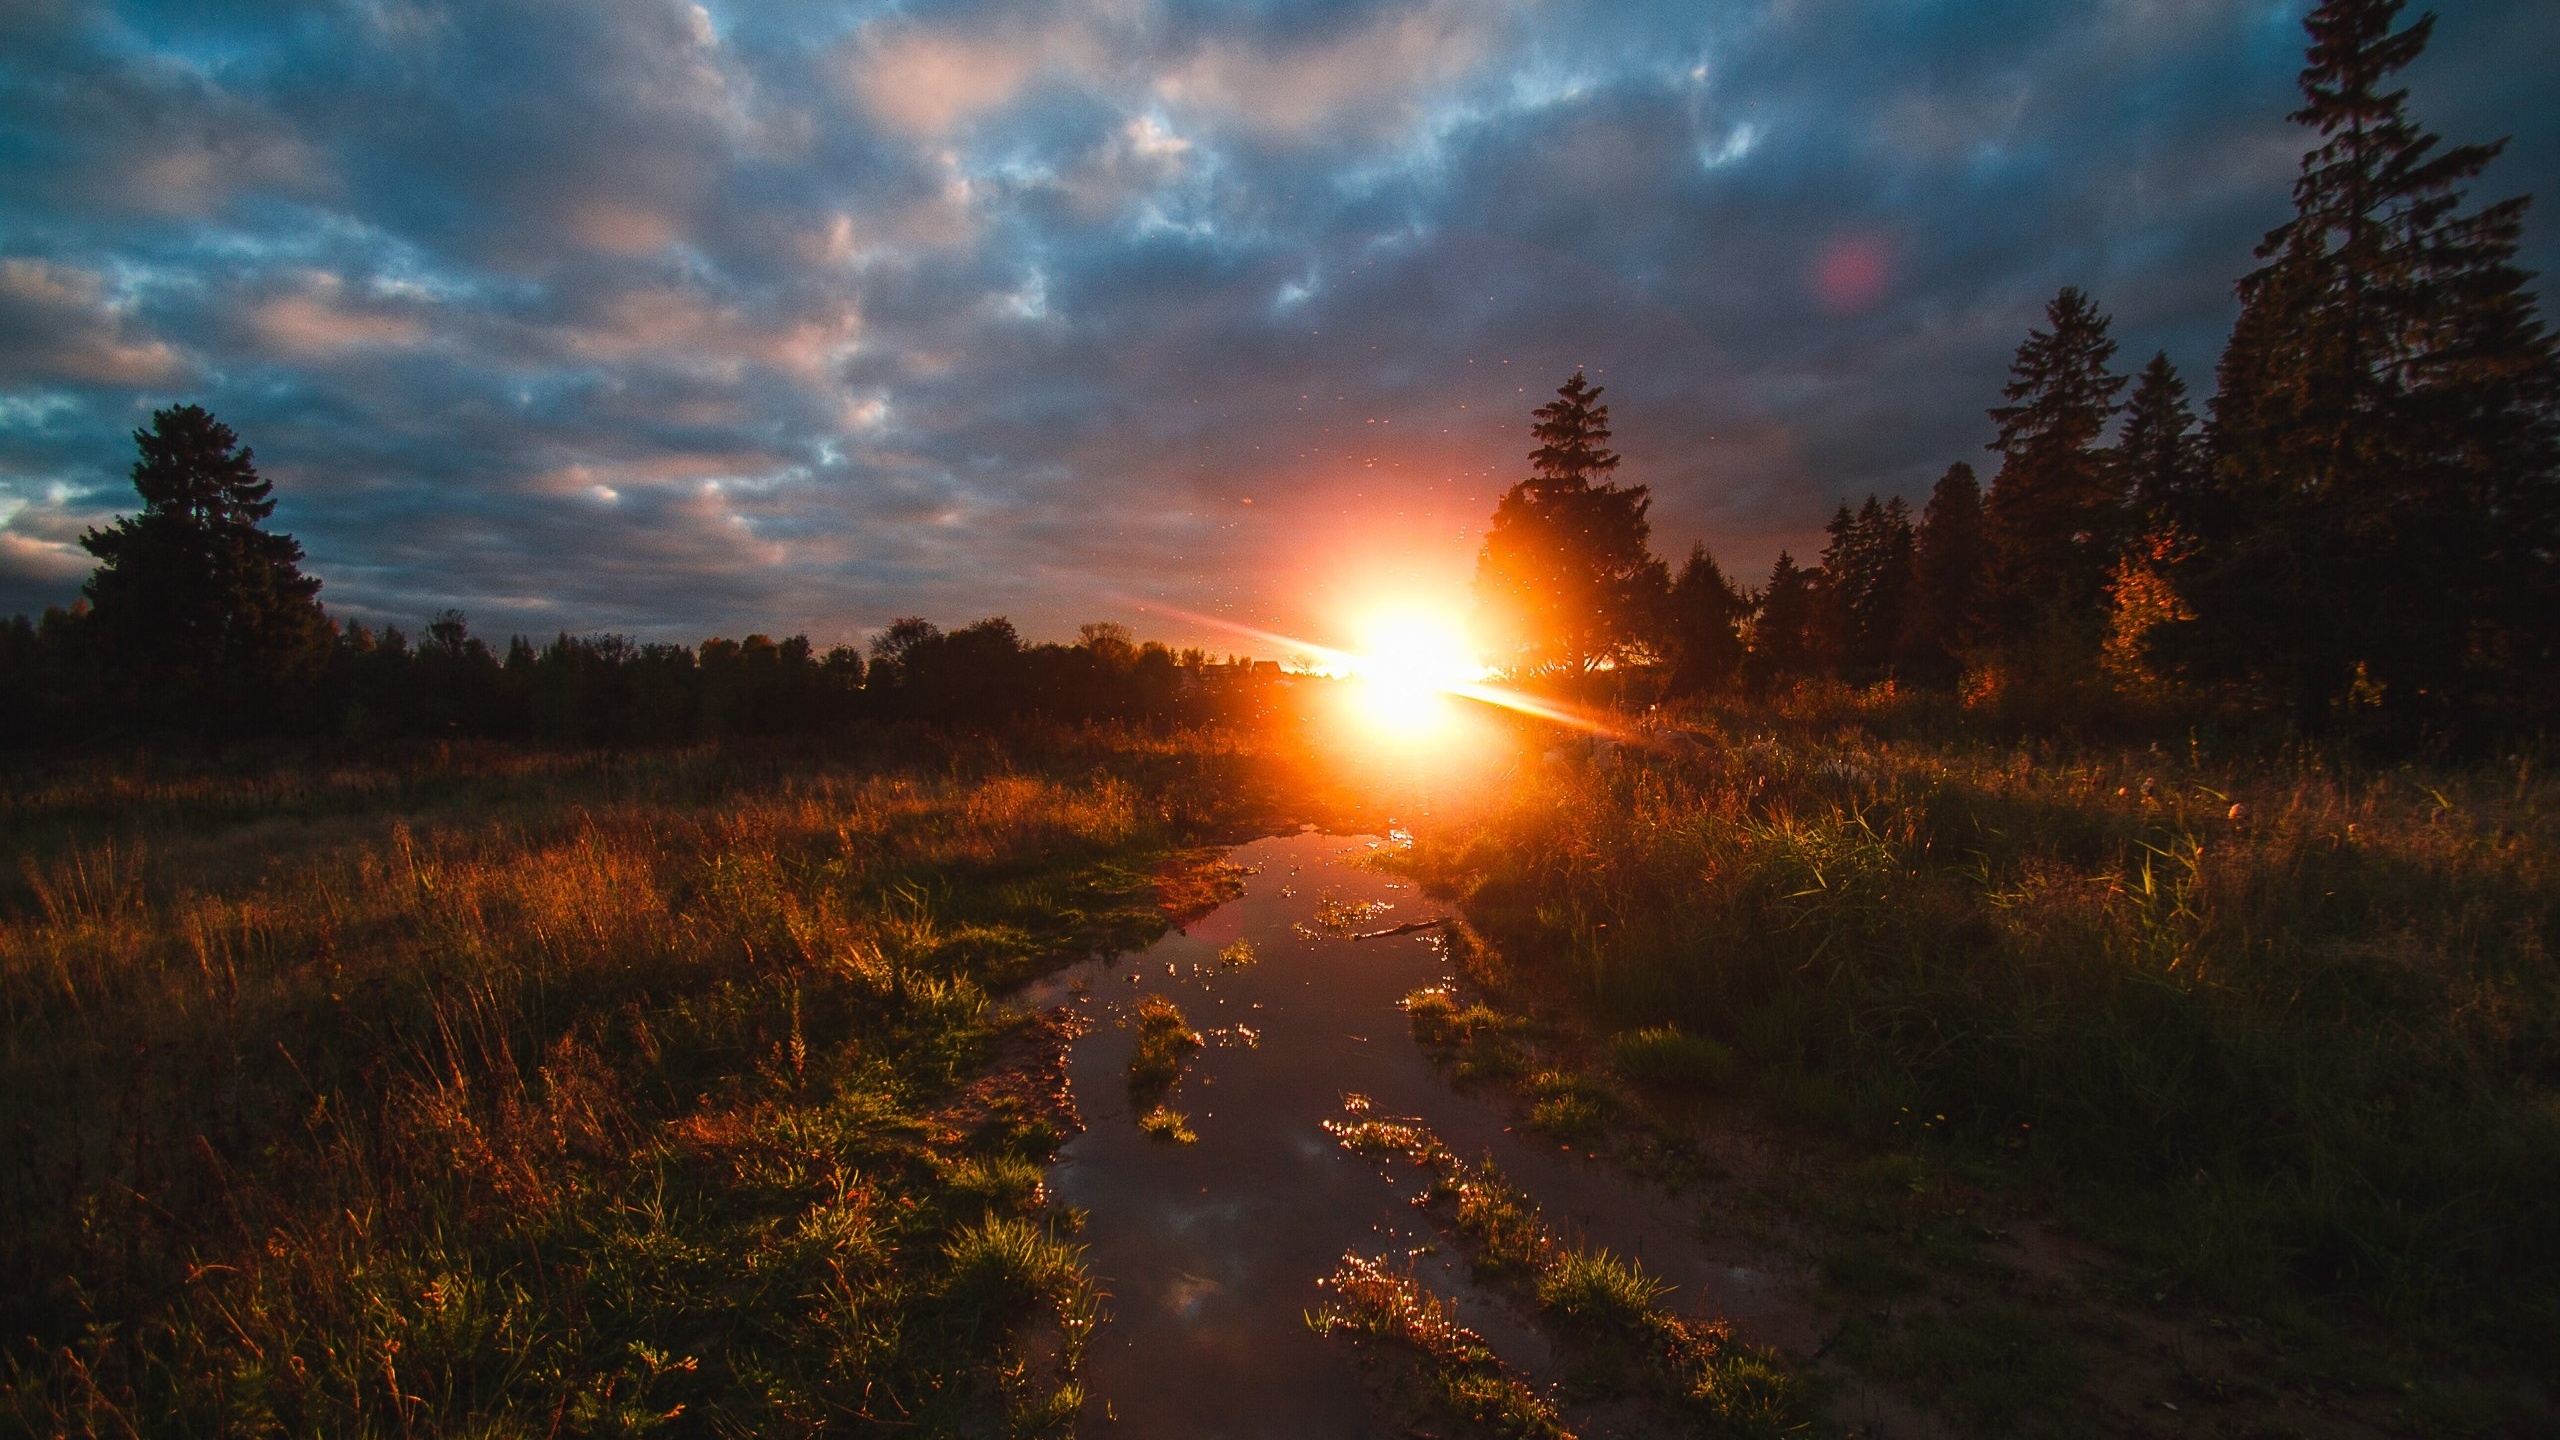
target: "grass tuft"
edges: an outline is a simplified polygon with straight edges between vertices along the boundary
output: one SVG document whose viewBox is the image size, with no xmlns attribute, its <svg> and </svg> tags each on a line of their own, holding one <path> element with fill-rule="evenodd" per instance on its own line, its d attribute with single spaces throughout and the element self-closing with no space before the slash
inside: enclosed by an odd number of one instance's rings
<svg viewBox="0 0 2560 1440">
<path fill-rule="evenodd" d="M 1342 1145 L 1373 1160 L 1402 1160 L 1428 1171 L 1431 1184 L 1417 1201 L 1458 1240 L 1479 1280 L 1507 1289 L 1555 1327 L 1582 1370 L 1609 1391 L 1638 1396 L 1683 1433 L 1777 1436 L 1800 1432 L 1809 1422 L 1813 1390 L 1770 1355 L 1735 1341 L 1721 1324 L 1675 1316 L 1658 1305 L 1665 1289 L 1637 1266 L 1600 1250 L 1566 1246 L 1549 1230 L 1531 1199 L 1507 1184 L 1489 1162 L 1479 1167 L 1461 1160 L 1420 1121 L 1368 1117 L 1366 1101 L 1351 1097 L 1348 1118 L 1326 1123 Z"/>
<path fill-rule="evenodd" d="M 1646 1274 L 1636 1262 L 1622 1260 L 1603 1249 L 1576 1249 L 1557 1255 L 1537 1276 L 1537 1295 L 1541 1305 L 1567 1323 L 1590 1329 L 1623 1330 L 1638 1323 L 1668 1287 Z"/>
<path fill-rule="evenodd" d="M 1151 1138 L 1177 1145 L 1189 1145 L 1197 1142 L 1197 1134 L 1188 1124 L 1186 1115 L 1160 1103 L 1140 1116 L 1137 1123 L 1140 1129 Z"/>
<path fill-rule="evenodd" d="M 1360 1342 L 1396 1350 L 1411 1360 L 1411 1374 L 1390 1388 L 1408 1409 L 1419 1411 L 1417 1431 L 1518 1440 L 1572 1440 L 1553 1406 L 1503 1365 L 1478 1334 L 1458 1324 L 1449 1302 L 1426 1291 L 1410 1273 L 1390 1271 L 1382 1260 L 1346 1253 L 1333 1273 L 1318 1284 L 1330 1293 L 1327 1301 L 1307 1320 L 1321 1335 L 1345 1334 Z"/>
<path fill-rule="evenodd" d="M 1204 1043 L 1175 1002 L 1161 995 L 1149 995 L 1142 1000 L 1136 1010 L 1137 1038 L 1128 1065 L 1128 1090 L 1133 1103 L 1142 1113 L 1154 1109 L 1180 1079 L 1184 1063 Z"/>
<path fill-rule="evenodd" d="M 1637 1082 L 1719 1092 L 1734 1084 L 1738 1064 L 1732 1050 L 1721 1042 L 1665 1025 L 1620 1032 L 1608 1041 L 1608 1063 L 1621 1075 Z"/>
</svg>

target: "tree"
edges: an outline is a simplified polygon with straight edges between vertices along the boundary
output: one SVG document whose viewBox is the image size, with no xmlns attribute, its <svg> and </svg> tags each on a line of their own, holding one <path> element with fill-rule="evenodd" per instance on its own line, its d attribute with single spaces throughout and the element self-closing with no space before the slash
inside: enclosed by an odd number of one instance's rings
<svg viewBox="0 0 2560 1440">
<path fill-rule="evenodd" d="M 1747 686 L 1756 692 L 1808 673 L 1815 657 L 1811 628 L 1815 599 L 1812 578 L 1783 550 L 1775 561 L 1769 582 L 1759 595 L 1742 672 Z"/>
<path fill-rule="evenodd" d="M 149 428 L 133 432 L 139 455 L 130 473 L 144 509 L 84 535 L 82 545 L 100 562 L 83 588 L 110 664 L 127 681 L 134 711 L 198 727 L 266 728 L 290 721 L 295 696 L 327 663 L 332 627 L 316 599 L 321 584 L 298 569 L 304 553 L 293 537 L 263 529 L 276 504 L 235 432 L 198 405 L 183 405 L 156 411 Z"/>
<path fill-rule="evenodd" d="M 2140 374 L 2125 408 L 2125 426 L 2110 456 L 2120 475 L 2119 488 L 2131 502 L 2137 525 L 2145 530 L 2181 526 L 2180 517 L 2192 507 L 2207 477 L 2206 456 L 2183 381 L 2165 353 L 2158 351 Z"/>
<path fill-rule="evenodd" d="M 1665 638 L 1671 670 L 1670 685 L 1675 693 L 1713 693 L 1729 687 L 1736 677 L 1745 651 L 1738 627 L 1751 608 L 1742 593 L 1730 582 L 1703 542 L 1695 543 L 1671 588 L 1665 614 Z"/>
<path fill-rule="evenodd" d="M 1883 504 L 1872 494 L 1854 515 L 1843 502 L 1827 530 L 1831 537 L 1819 568 L 1819 647 L 1845 678 L 1863 682 L 1880 677 L 1892 664 L 1911 578 L 1914 538 L 1907 505 L 1897 497 Z"/>
<path fill-rule="evenodd" d="M 2254 682 L 2288 702 L 2299 719 L 2318 722 L 2343 705 L 2376 702 L 2409 718 L 2457 723 L 2491 710 L 2551 709 L 2560 634 L 2560 365 L 2516 261 L 2526 197 L 2462 214 L 2463 185 L 2481 174 L 2505 142 L 2444 148 L 2405 114 L 2406 91 L 2382 86 L 2425 49 L 2433 17 L 2393 31 L 2401 0 L 2327 0 L 2305 20 L 2310 42 L 2295 120 L 2319 134 L 2295 182 L 2295 216 L 2263 239 L 2259 266 L 2238 284 L 2243 310 L 2222 360 L 2210 431 L 2214 462 L 2195 549 L 2174 577 L 2197 617 L 2167 641 L 2196 670 Z"/>
<path fill-rule="evenodd" d="M 1535 411 L 1533 476 L 1512 486 L 1501 499 L 1480 555 L 1475 582 L 1478 636 L 1499 667 L 1517 678 L 1575 676 L 1645 655 L 1669 583 L 1665 566 L 1649 552 L 1649 488 L 1592 482 L 1616 469 L 1621 458 L 1609 449 L 1608 408 L 1597 401 L 1602 392 L 1577 371 L 1551 402 Z"/>
<path fill-rule="evenodd" d="M 1915 535 L 1911 586 L 1902 630 L 1896 645 L 1896 673 L 1917 684 L 1951 688 L 1962 670 L 1960 653 L 1970 641 L 1987 558 L 1980 489 L 1972 466 L 1956 461 L 1935 484 Z"/>
<path fill-rule="evenodd" d="M 2000 432 L 1990 447 L 2003 456 L 1984 509 L 1991 561 L 1986 616 L 2001 639 L 2014 639 L 2048 623 L 2074 624 L 2094 618 L 2122 536 L 2121 479 L 2098 444 L 2117 407 L 2115 397 L 2126 382 L 2107 368 L 2117 345 L 2108 335 L 2109 321 L 2077 287 L 2064 287 L 2046 309 L 2049 330 L 2033 330 L 2017 351 L 2003 396 L 2011 403 L 1989 411 Z"/>
</svg>

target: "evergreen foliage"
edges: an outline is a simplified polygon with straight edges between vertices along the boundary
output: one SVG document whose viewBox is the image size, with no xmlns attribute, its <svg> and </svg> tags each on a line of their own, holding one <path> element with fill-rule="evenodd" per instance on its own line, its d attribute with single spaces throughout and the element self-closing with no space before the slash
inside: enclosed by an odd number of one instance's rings
<svg viewBox="0 0 2560 1440">
<path fill-rule="evenodd" d="M 275 711 L 311 680 L 328 656 L 329 624 L 316 599 L 321 582 L 300 573 L 301 548 L 291 536 L 264 530 L 276 502 L 235 432 L 197 405 L 180 405 L 155 412 L 149 428 L 133 432 L 139 455 L 130 473 L 143 510 L 85 534 L 81 543 L 100 562 L 83 590 L 128 713 L 194 726 L 270 729 L 279 718 Z"/>
<path fill-rule="evenodd" d="M 1651 657 L 1669 581 L 1666 566 L 1649 552 L 1649 488 L 1593 482 L 1617 469 L 1621 458 L 1609 448 L 1609 409 L 1597 401 L 1603 392 L 1578 371 L 1535 416 L 1532 476 L 1512 486 L 1501 499 L 1478 561 L 1475 583 L 1478 634 L 1498 668 L 1519 679 L 1579 677 L 1601 667 Z"/>
<path fill-rule="evenodd" d="M 2111 455 L 2120 475 L 2119 489 L 2133 507 L 2133 524 L 2145 530 L 2178 525 L 2180 516 L 2192 506 L 2207 477 L 2207 458 L 2184 383 L 2165 352 L 2157 352 L 2139 375 L 2126 406 L 2124 427 Z"/>
<path fill-rule="evenodd" d="M 1814 632 L 1816 598 L 1813 577 L 1798 566 L 1790 554 L 1782 550 L 1774 563 L 1770 579 L 1759 596 L 1742 673 L 1747 687 L 1760 691 L 1813 673 L 1818 649 Z"/>
<path fill-rule="evenodd" d="M 1677 693 L 1716 693 L 1728 688 L 1737 680 L 1745 649 L 1740 628 L 1752 608 L 1749 599 L 1732 583 L 1701 541 L 1694 545 L 1670 589 L 1665 625 L 1671 688 Z"/>
<path fill-rule="evenodd" d="M 2305 21 L 2312 40 L 2294 120 L 2319 134 L 2295 185 L 2296 214 L 2258 247 L 2263 264 L 2238 284 L 2244 310 L 2223 358 L 2212 414 L 2213 486 L 2194 518 L 2200 545 L 2176 578 L 2198 614 L 2172 647 L 2197 673 L 2253 683 L 2315 724 L 2341 707 L 2375 706 L 2406 722 L 2459 726 L 2488 717 L 2550 711 L 2560 599 L 2560 370 L 2515 256 L 2527 201 L 2520 197 L 2464 213 L 2464 192 L 2504 143 L 2444 148 L 2405 113 L 2406 90 L 2383 87 L 2425 49 L 2433 17 L 2393 30 L 2401 0 L 2328 0 Z"/>
<path fill-rule="evenodd" d="M 1922 686 L 1952 687 L 1962 670 L 1961 654 L 1969 642 L 1987 562 L 1982 495 L 1973 467 L 1961 461 L 1953 463 L 1935 484 L 1914 537 L 1911 584 L 1894 656 L 1898 677 Z"/>
<path fill-rule="evenodd" d="M 1819 569 L 1822 649 L 1842 676 L 1859 682 L 1882 678 L 1891 667 L 1904 616 L 1913 569 L 1915 536 L 1907 505 L 1898 497 L 1882 502 L 1870 494 L 1855 515 L 1842 503 L 1828 529 L 1830 538 Z"/>
<path fill-rule="evenodd" d="M 2083 291 L 2065 286 L 2047 308 L 2048 329 L 2032 330 L 2016 354 L 2004 396 L 2009 403 L 1988 412 L 2000 430 L 1991 447 L 2003 457 L 1984 507 L 1991 561 L 1985 612 L 1997 639 L 2016 640 L 2042 625 L 2074 627 L 2097 615 L 2101 592 L 2121 541 L 2122 478 L 2100 446 L 2125 380 L 2108 369 L 2117 345 L 2108 335 L 2109 320 Z"/>
</svg>

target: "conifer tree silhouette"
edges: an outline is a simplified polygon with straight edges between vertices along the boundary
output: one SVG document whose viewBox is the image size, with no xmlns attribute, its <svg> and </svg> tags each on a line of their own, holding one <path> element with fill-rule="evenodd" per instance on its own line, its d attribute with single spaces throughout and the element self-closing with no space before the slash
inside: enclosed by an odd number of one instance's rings
<svg viewBox="0 0 2560 1440">
<path fill-rule="evenodd" d="M 1512 486 L 1501 499 L 1480 555 L 1474 584 L 1478 635 L 1497 666 L 1520 678 L 1573 676 L 1648 652 L 1669 582 L 1666 566 L 1649 552 L 1649 488 L 1593 482 L 1618 468 L 1602 394 L 1579 370 L 1535 416 L 1532 476 Z"/>
<path fill-rule="evenodd" d="M 1789 553 L 1782 550 L 1774 563 L 1770 579 L 1760 593 L 1752 620 L 1749 649 L 1742 670 L 1747 687 L 1761 692 L 1809 673 L 1814 663 L 1812 627 L 1815 600 L 1811 575 L 1796 564 Z"/>
<path fill-rule="evenodd" d="M 2017 352 L 2004 396 L 2010 402 L 1989 412 L 2000 431 L 1990 448 L 2003 455 L 1984 507 L 1990 554 L 1986 616 L 1999 639 L 2021 639 L 2031 628 L 2056 622 L 2071 628 L 2096 618 L 2105 581 L 2122 538 L 2121 480 L 2099 445 L 2125 381 L 2107 368 L 2117 346 L 2108 334 L 2109 321 L 2082 290 L 2065 286 L 2047 308 L 2048 329 L 2033 330 Z"/>
<path fill-rule="evenodd" d="M 1749 602 L 1725 574 L 1702 541 L 1694 544 L 1670 590 L 1665 627 L 1672 690 L 1682 693 L 1713 693 L 1727 688 L 1735 681 L 1744 653 L 1739 625 L 1749 612 Z"/>
<path fill-rule="evenodd" d="M 1935 484 L 1914 537 L 1912 581 L 1903 626 L 1896 648 L 1896 674 L 1915 683 L 1943 688 L 1954 685 L 1962 668 L 1960 654 L 1971 642 L 1986 560 L 1981 491 L 1972 466 L 1956 461 Z"/>
<path fill-rule="evenodd" d="M 83 589 L 110 668 L 126 680 L 131 713 L 197 727 L 264 729 L 290 722 L 293 698 L 327 661 L 331 626 L 316 600 L 321 582 L 300 572 L 301 548 L 292 537 L 263 529 L 275 506 L 270 487 L 233 431 L 200 406 L 188 404 L 157 411 L 149 428 L 133 432 L 139 455 L 130 472 L 143 510 L 85 534 L 81 543 L 100 562 Z"/>
<path fill-rule="evenodd" d="M 2505 142 L 2445 148 L 2406 115 L 2406 90 L 2383 87 L 2426 48 L 2432 15 L 2393 31 L 2402 0 L 2326 0 L 2305 21 L 2311 42 L 2300 84 L 2306 103 L 2290 117 L 2319 134 L 2295 182 L 2295 217 L 2264 237 L 2258 268 L 2238 283 L 2243 310 L 2222 359 L 2211 424 L 2212 485 L 2196 509 L 2200 546 L 2176 579 L 2198 614 L 2180 650 L 2195 669 L 2256 682 L 2314 723 L 2351 701 L 2375 702 L 2421 724 L 2504 709 L 2550 712 L 2560 630 L 2560 366 L 2515 259 L 2526 197 L 2463 213 L 2463 186 L 2480 175 Z"/>
<path fill-rule="evenodd" d="M 2186 524 L 2182 517 L 2193 506 L 2206 477 L 2206 456 L 2184 382 L 2164 352 L 2157 352 L 2139 375 L 2125 409 L 2125 425 L 2111 456 L 2121 475 L 2120 488 L 2133 507 L 2135 523 L 2146 528 Z"/>
</svg>

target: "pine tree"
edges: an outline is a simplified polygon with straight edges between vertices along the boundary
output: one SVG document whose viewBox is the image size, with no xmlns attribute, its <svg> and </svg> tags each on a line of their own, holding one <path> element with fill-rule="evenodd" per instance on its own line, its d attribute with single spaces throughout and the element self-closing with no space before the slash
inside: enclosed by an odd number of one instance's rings
<svg viewBox="0 0 2560 1440">
<path fill-rule="evenodd" d="M 1592 482 L 1618 468 L 1602 392 L 1578 372 L 1536 413 L 1532 474 L 1504 494 L 1479 557 L 1475 586 L 1478 632 L 1497 666 L 1518 678 L 1578 676 L 1606 664 L 1645 657 L 1656 632 L 1669 581 L 1665 566 L 1649 552 L 1649 488 Z"/>
<path fill-rule="evenodd" d="M 235 432 L 198 405 L 184 405 L 156 411 L 149 429 L 133 432 L 139 456 L 130 473 L 144 509 L 84 535 L 82 545 L 100 562 L 84 588 L 111 666 L 125 678 L 136 713 L 198 727 L 271 729 L 298 720 L 292 702 L 328 661 L 331 627 L 316 598 L 321 582 L 300 573 L 301 548 L 292 537 L 263 529 L 276 504 Z"/>
<path fill-rule="evenodd" d="M 1935 484 L 1915 535 L 1911 587 L 1895 652 L 1897 676 L 1912 683 L 1943 688 L 1953 686 L 1961 671 L 1960 653 L 1970 642 L 1986 563 L 1987 545 L 1983 530 L 1982 497 L 1973 467 L 1956 461 Z"/>
<path fill-rule="evenodd" d="M 2319 133 L 2295 186 L 2296 214 L 2258 247 L 2262 265 L 2239 283 L 2243 311 L 2224 356 L 2210 431 L 2215 460 L 2196 550 L 2177 578 L 2199 617 L 2178 649 L 2200 669 L 2258 681 L 2310 722 L 2351 701 L 2378 700 L 2407 719 L 2447 721 L 2551 705 L 2560 627 L 2560 366 L 2515 259 L 2526 198 L 2462 214 L 2463 184 L 2479 176 L 2505 143 L 2444 148 L 2405 114 L 2406 90 L 2381 87 L 2425 49 L 2432 16 L 2392 31 L 2402 0 L 2328 0 L 2305 21 L 2311 40 L 2296 121 Z"/>
<path fill-rule="evenodd" d="M 1702 541 L 1694 545 L 1670 589 L 1665 628 L 1671 668 L 1670 684 L 1675 693 L 1714 693 L 1728 688 L 1736 678 L 1745 651 L 1738 627 L 1749 611 L 1748 601 L 1730 582 Z"/>
<path fill-rule="evenodd" d="M 2010 403 L 1989 411 L 2000 432 L 1990 447 L 2003 457 L 1984 507 L 1991 562 L 1985 613 L 1998 639 L 2018 639 L 2040 626 L 2057 623 L 2074 629 L 2099 615 L 2104 585 L 2124 535 L 2122 480 L 2098 443 L 2117 408 L 2115 397 L 2126 382 L 2107 368 L 2117 345 L 2108 335 L 2109 321 L 2083 291 L 2066 286 L 2047 307 L 2048 330 L 2033 330 L 2017 351 L 2004 396 Z"/>
<path fill-rule="evenodd" d="M 2182 516 L 2192 508 L 2206 478 L 2206 457 L 2184 383 L 2164 351 L 2156 353 L 2138 377 L 2125 410 L 2125 425 L 2110 457 L 2120 475 L 2119 487 L 2130 501 L 2136 525 L 2143 530 L 2183 525 Z"/>
<path fill-rule="evenodd" d="M 1781 683 L 1807 675 L 1814 667 L 1814 639 L 1810 632 L 1814 617 L 1815 598 L 1813 578 L 1783 550 L 1775 560 L 1769 582 L 1757 599 L 1742 673 L 1748 688 L 1763 692 Z"/>
<path fill-rule="evenodd" d="M 1879 678 L 1891 667 L 1911 580 L 1914 538 L 1907 505 L 1897 497 L 1886 503 L 1871 494 L 1853 516 L 1844 502 L 1828 528 L 1831 538 L 1818 572 L 1817 649 L 1847 679 L 1862 682 Z"/>
<path fill-rule="evenodd" d="M 1596 403 L 1606 387 L 1591 386 L 1579 369 L 1557 392 L 1558 398 L 1534 410 L 1533 437 L 1541 443 L 1529 456 L 1536 477 L 1561 485 L 1588 484 L 1615 472 L 1622 458 L 1607 446 L 1612 437 L 1607 406 Z"/>
</svg>

